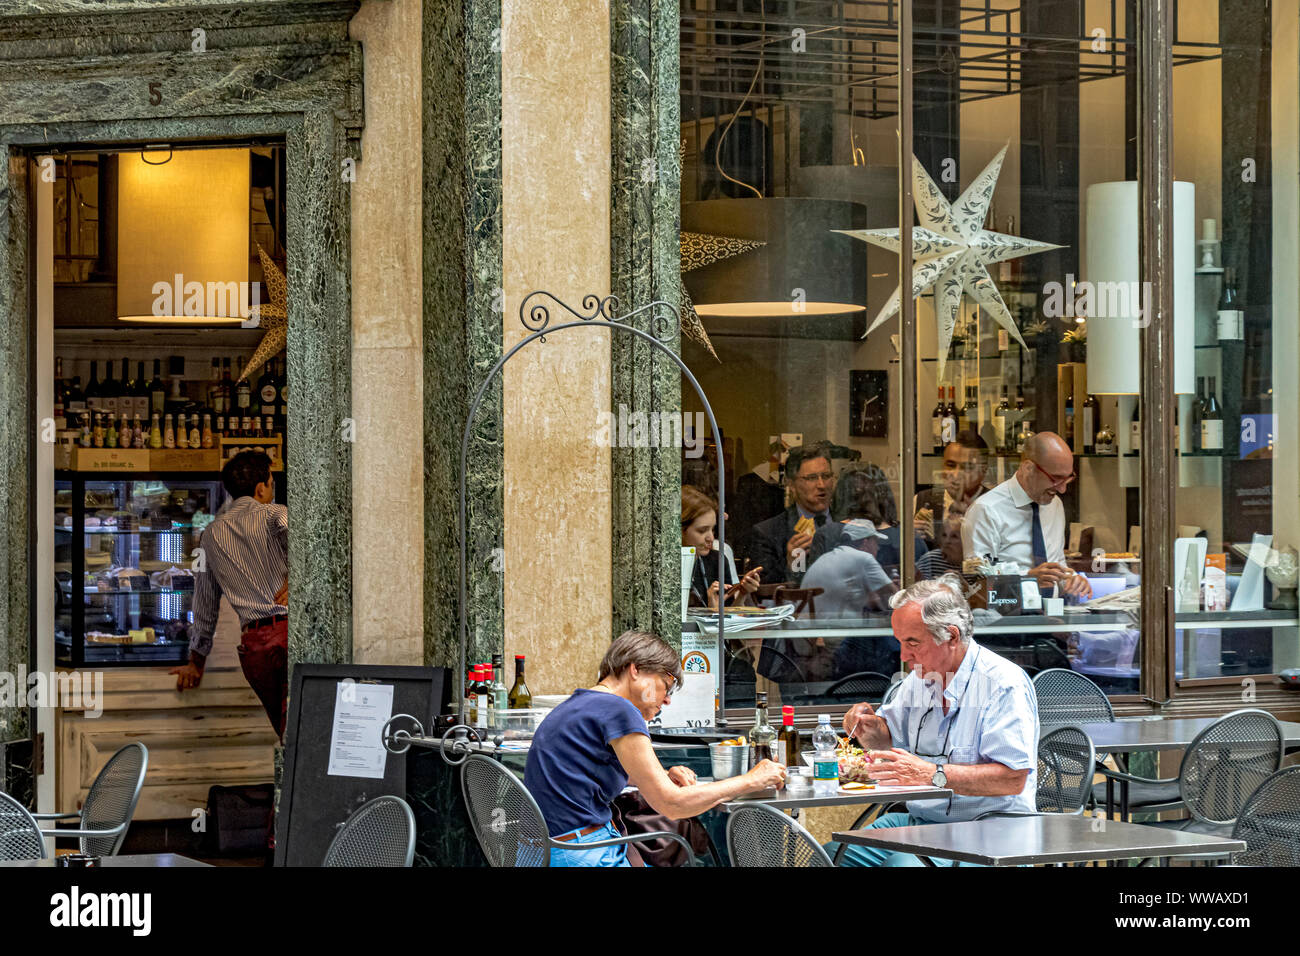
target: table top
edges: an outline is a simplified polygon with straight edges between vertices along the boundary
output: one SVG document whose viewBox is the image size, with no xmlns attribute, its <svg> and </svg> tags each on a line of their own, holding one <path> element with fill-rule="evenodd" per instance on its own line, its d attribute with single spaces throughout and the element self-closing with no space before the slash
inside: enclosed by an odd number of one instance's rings
<svg viewBox="0 0 1300 956">
<path fill-rule="evenodd" d="M 1220 718 L 1203 717 L 1148 720 L 1119 720 L 1112 722 L 1093 722 L 1078 725 L 1092 740 L 1097 751 L 1105 753 L 1116 752 L 1150 752 L 1186 748 L 1198 733 Z M 1300 745 L 1300 723 L 1281 722 L 1284 741 L 1287 745 Z"/>
<path fill-rule="evenodd" d="M 753 803 L 762 803 L 780 810 L 802 808 L 878 804 L 902 801 L 948 798 L 952 793 L 950 789 L 927 786 L 918 787 L 878 786 L 870 790 L 846 792 L 842 791 L 832 796 L 786 796 L 784 791 L 770 791 L 764 794 L 741 797 L 721 804 L 719 808 L 724 812 L 730 812 Z"/>
<path fill-rule="evenodd" d="M 1082 816 L 1047 814 L 1039 816 L 992 818 L 986 820 L 835 832 L 833 840 L 935 858 L 993 866 L 1007 866 L 1214 854 L 1224 855 L 1246 849 L 1245 841 Z"/>
<path fill-rule="evenodd" d="M 99 868 L 146 867 L 209 867 L 213 865 L 171 853 L 123 855 L 101 857 Z M 57 868 L 56 858 L 49 858 L 41 860 L 0 861 L 0 867 L 20 867 Z M 68 873 L 83 872 L 78 869 L 67 868 Z"/>
</svg>

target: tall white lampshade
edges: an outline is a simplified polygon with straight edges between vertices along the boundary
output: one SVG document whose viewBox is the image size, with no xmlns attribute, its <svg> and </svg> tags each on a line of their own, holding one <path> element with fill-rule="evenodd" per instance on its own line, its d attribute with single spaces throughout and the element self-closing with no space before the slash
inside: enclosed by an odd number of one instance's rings
<svg viewBox="0 0 1300 956">
<path fill-rule="evenodd" d="M 1094 296 L 1087 323 L 1087 378 L 1089 391 L 1096 394 L 1137 394 L 1139 390 L 1139 322 L 1151 318 L 1141 315 L 1145 301 L 1140 281 L 1138 182 L 1126 181 L 1093 184 L 1086 191 L 1087 231 L 1083 279 L 1091 284 Z M 1195 297 L 1195 186 L 1187 182 L 1173 183 L 1174 350 L 1174 393 L 1194 393 Z"/>
</svg>

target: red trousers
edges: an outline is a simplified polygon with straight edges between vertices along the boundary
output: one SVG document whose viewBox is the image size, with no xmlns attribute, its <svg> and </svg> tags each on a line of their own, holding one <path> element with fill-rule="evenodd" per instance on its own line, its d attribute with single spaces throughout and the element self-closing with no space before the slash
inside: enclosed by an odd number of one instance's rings
<svg viewBox="0 0 1300 956">
<path fill-rule="evenodd" d="M 288 687 L 287 648 L 287 620 L 280 620 L 271 624 L 247 630 L 242 633 L 242 640 L 237 649 L 243 672 L 248 682 L 262 703 L 279 737 L 283 738 L 286 721 Z"/>
</svg>

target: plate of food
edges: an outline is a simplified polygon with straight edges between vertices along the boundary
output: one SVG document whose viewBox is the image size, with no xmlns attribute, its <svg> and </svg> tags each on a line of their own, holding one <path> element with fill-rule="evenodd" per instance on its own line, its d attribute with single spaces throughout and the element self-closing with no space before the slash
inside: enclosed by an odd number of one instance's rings
<svg viewBox="0 0 1300 956">
<path fill-rule="evenodd" d="M 840 738 L 840 743 L 836 751 L 839 764 L 839 778 L 842 790 L 847 784 L 864 784 L 874 786 L 873 782 L 868 775 L 868 768 L 871 762 L 870 751 L 865 751 L 848 738 Z M 803 751 L 802 756 L 808 766 L 812 768 L 815 755 L 815 751 Z"/>
</svg>

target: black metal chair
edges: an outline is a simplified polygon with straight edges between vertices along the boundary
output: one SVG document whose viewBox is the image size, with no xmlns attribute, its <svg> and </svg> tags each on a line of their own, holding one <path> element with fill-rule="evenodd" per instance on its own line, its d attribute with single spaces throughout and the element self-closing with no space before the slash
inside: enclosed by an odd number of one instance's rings
<svg viewBox="0 0 1300 956">
<path fill-rule="evenodd" d="M 876 672 L 865 671 L 850 674 L 832 684 L 826 691 L 829 696 L 852 697 L 854 701 L 882 698 L 891 685 L 890 677 Z"/>
<path fill-rule="evenodd" d="M 410 867 L 413 863 L 416 835 L 416 823 L 410 806 L 401 798 L 389 794 L 370 800 L 350 815 L 329 845 L 322 863 L 322 867 Z"/>
<path fill-rule="evenodd" d="M 882 697 L 882 705 L 889 703 L 896 698 L 903 683 L 903 679 L 899 679 L 892 682 L 886 690 Z"/>
<path fill-rule="evenodd" d="M 124 841 L 140 796 L 148 766 L 148 750 L 142 743 L 132 742 L 119 749 L 107 762 L 91 785 L 80 811 L 56 814 L 33 814 L 35 821 L 77 819 L 81 825 L 76 829 L 58 829 L 46 832 L 60 838 L 79 837 L 81 853 L 102 856 L 116 855 Z"/>
<path fill-rule="evenodd" d="M 1077 727 L 1063 726 L 1049 732 L 1040 739 L 1037 750 L 1037 780 L 1036 809 L 1041 812 L 1081 814 L 1092 794 L 1092 781 L 1096 767 L 1094 746 L 1087 734 Z"/>
<path fill-rule="evenodd" d="M 1284 751 L 1284 737 L 1279 723 L 1272 714 L 1258 709 L 1243 709 L 1226 715 L 1198 733 L 1184 753 L 1177 779 L 1181 796 L 1190 815 L 1186 820 L 1159 821 L 1151 825 L 1225 836 L 1229 835 L 1247 800 L 1280 766 Z"/>
<path fill-rule="evenodd" d="M 1246 801 L 1233 828 L 1232 838 L 1246 841 L 1247 849 L 1233 856 L 1233 865 L 1300 867 L 1300 766 L 1290 766 L 1275 773 L 1266 779 Z"/>
<path fill-rule="evenodd" d="M 48 855 L 42 832 L 32 814 L 12 796 L 0 791 L 0 861 L 12 861 L 45 859 Z"/>
<path fill-rule="evenodd" d="M 695 865 L 695 857 L 688 842 L 676 832 L 656 831 L 612 839 L 579 844 L 553 840 L 539 806 L 519 778 L 497 761 L 480 754 L 471 754 L 464 762 L 461 773 L 462 792 L 473 831 L 490 867 L 543 867 L 550 866 L 550 849 L 587 850 L 666 839 L 678 843 L 686 852 L 687 866 Z"/>
<path fill-rule="evenodd" d="M 726 826 L 726 838 L 729 856 L 733 867 L 830 867 L 834 865 L 826 852 L 805 828 L 792 818 L 773 808 L 762 804 L 756 804 L 735 810 L 729 814 Z"/>
</svg>

